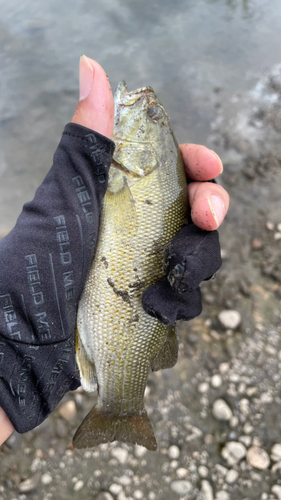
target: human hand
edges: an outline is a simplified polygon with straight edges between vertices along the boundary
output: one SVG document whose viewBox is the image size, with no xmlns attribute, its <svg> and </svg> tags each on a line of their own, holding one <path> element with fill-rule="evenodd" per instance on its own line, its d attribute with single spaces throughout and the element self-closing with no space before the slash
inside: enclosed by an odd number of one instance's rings
<svg viewBox="0 0 281 500">
<path fill-rule="evenodd" d="M 228 196 L 221 186 L 202 181 L 210 180 L 220 174 L 222 170 L 221 162 L 215 154 L 203 146 L 185 144 L 180 146 L 187 175 L 191 179 L 196 181 L 189 185 L 189 196 L 192 218 L 195 224 L 203 229 L 210 230 L 216 229 L 222 221 L 228 209 Z M 114 106 L 113 98 L 108 78 L 99 64 L 83 55 L 80 61 L 80 99 L 74 115 L 71 121 L 95 131 L 109 138 L 111 137 L 113 128 Z M 0 407 L 0 446 L 13 431 L 13 426 L 4 412 Z"/>
</svg>

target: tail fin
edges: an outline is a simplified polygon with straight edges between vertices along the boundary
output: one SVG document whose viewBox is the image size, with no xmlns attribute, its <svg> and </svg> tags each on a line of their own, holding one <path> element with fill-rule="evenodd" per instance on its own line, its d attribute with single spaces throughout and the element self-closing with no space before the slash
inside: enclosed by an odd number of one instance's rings
<svg viewBox="0 0 281 500">
<path fill-rule="evenodd" d="M 93 407 L 75 433 L 73 440 L 73 446 L 78 449 L 89 448 L 96 446 L 102 443 L 111 442 L 116 440 L 127 443 L 138 444 L 143 446 L 152 451 L 156 450 L 157 446 L 153 431 L 149 419 L 145 410 L 139 415 L 126 416 L 122 417 L 112 416 L 108 414 L 100 412 L 97 407 Z"/>
</svg>

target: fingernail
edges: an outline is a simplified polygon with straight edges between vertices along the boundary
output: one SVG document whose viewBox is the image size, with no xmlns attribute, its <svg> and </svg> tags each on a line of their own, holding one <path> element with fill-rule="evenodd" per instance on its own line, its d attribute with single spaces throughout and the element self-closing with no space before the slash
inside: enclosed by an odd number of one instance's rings
<svg viewBox="0 0 281 500">
<path fill-rule="evenodd" d="M 93 85 L 94 75 L 94 71 L 92 66 L 88 59 L 85 55 L 82 55 L 80 59 L 79 72 L 79 100 L 82 100 L 86 98 L 89 94 Z"/>
<path fill-rule="evenodd" d="M 215 195 L 211 195 L 208 199 L 208 201 L 209 207 L 215 220 L 217 224 L 217 227 L 219 227 L 223 220 L 225 216 L 226 212 L 225 205 L 223 201 L 219 196 Z"/>
<path fill-rule="evenodd" d="M 212 150 L 209 151 L 215 156 L 219 163 L 220 167 L 220 175 L 223 171 L 223 165 L 221 160 L 219 156 Z"/>
</svg>

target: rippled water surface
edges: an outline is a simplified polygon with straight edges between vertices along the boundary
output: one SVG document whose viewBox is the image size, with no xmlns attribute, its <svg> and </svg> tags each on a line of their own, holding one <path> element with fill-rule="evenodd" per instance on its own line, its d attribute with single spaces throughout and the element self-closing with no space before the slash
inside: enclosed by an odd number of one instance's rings
<svg viewBox="0 0 281 500">
<path fill-rule="evenodd" d="M 51 165 L 52 155 L 65 122 L 69 121 L 75 108 L 78 94 L 78 57 L 83 53 L 95 59 L 106 69 L 114 89 L 120 79 L 126 79 L 129 89 L 150 84 L 159 96 L 170 115 L 175 132 L 179 141 L 206 143 L 210 125 L 214 117 L 216 107 L 222 105 L 226 108 L 231 96 L 251 87 L 258 77 L 281 59 L 281 5 L 279 0 L 167 0 L 135 2 L 126 0 L 50 1 L 39 3 L 30 1 L 0 0 L 0 178 L 0 229 L 3 233 L 13 225 L 24 201 L 29 199 Z"/>
</svg>

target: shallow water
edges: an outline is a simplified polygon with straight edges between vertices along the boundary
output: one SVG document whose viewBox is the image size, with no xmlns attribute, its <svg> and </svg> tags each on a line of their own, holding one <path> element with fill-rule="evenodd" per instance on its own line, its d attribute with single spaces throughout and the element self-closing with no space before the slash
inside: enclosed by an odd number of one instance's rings
<svg viewBox="0 0 281 500">
<path fill-rule="evenodd" d="M 145 85 L 151 85 L 169 112 L 178 141 L 206 143 L 218 105 L 228 109 L 231 97 L 251 87 L 258 77 L 281 59 L 281 5 L 279 0 L 166 0 L 134 2 L 123 0 L 98 2 L 94 0 L 59 2 L 52 0 L 38 4 L 29 0 L 1 2 L 0 49 L 0 232 L 4 233 L 12 227 L 24 202 L 32 198 L 35 190 L 51 165 L 53 153 L 64 125 L 72 116 L 78 97 L 78 57 L 83 53 L 95 59 L 106 69 L 114 89 L 120 80 L 126 79 L 129 90 Z"/>
</svg>

